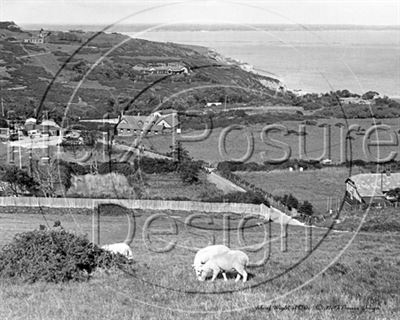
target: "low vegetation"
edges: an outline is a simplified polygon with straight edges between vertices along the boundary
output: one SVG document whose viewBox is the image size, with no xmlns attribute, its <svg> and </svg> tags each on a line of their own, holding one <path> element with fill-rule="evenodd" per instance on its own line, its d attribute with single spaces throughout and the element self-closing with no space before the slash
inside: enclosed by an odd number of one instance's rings
<svg viewBox="0 0 400 320">
<path fill-rule="evenodd" d="M 134 256 L 134 274 L 126 273 L 95 276 L 89 281 L 54 284 L 39 282 L 33 284 L 15 283 L 4 280 L 0 282 L 0 318 L 24 318 L 28 313 L 32 319 L 66 318 L 71 319 L 161 319 L 254 319 L 310 319 L 314 320 L 327 319 L 398 319 L 400 315 L 400 297 L 398 288 L 400 281 L 400 265 L 397 233 L 392 234 L 377 232 L 359 233 L 356 238 L 352 232 L 340 233 L 317 229 L 312 229 L 312 246 L 314 250 L 310 256 L 305 249 L 304 228 L 291 226 L 287 230 L 287 250 L 283 251 L 279 239 L 281 232 L 279 224 L 262 225 L 264 221 L 255 219 L 247 222 L 243 234 L 246 244 L 264 243 L 266 234 L 271 239 L 266 247 L 268 259 L 260 266 L 249 269 L 249 279 L 246 284 L 236 283 L 231 279 L 227 282 L 218 277 L 214 283 L 209 282 L 199 283 L 191 267 L 196 250 L 205 246 L 214 237 L 216 243 L 223 243 L 223 238 L 231 248 L 241 247 L 236 231 L 241 219 L 236 215 L 231 215 L 229 220 L 219 215 L 202 215 L 186 228 L 183 224 L 188 213 L 173 211 L 163 212 L 163 218 L 154 222 L 149 239 L 142 236 L 143 227 L 147 219 L 161 212 L 134 210 L 137 233 L 131 245 Z M 28 214 L 0 214 L 2 224 L 7 232 L 0 235 L 0 243 L 11 241 L 8 236 L 16 232 L 44 222 L 43 216 Z M 126 215 L 101 216 L 101 243 L 120 242 L 127 229 Z M 92 231 L 91 215 L 72 214 L 60 216 L 55 209 L 53 214 L 46 215 L 47 221 L 61 220 L 66 229 Z M 245 250 L 253 262 L 264 256 L 264 250 L 258 251 Z M 172 250 L 162 253 L 152 251 L 176 240 L 177 244 Z M 173 234 L 165 227 L 176 222 L 179 234 Z M 230 238 L 225 236 L 222 230 L 229 221 Z M 26 224 L 15 224 L 22 218 Z"/>
<path fill-rule="evenodd" d="M 236 172 L 241 178 L 253 184 L 270 193 L 275 197 L 281 198 L 285 195 L 291 194 L 300 202 L 307 201 L 312 204 L 313 210 L 317 216 L 321 214 L 325 215 L 330 209 L 336 210 L 343 199 L 345 192 L 345 181 L 350 173 L 348 168 L 328 168 L 313 170 L 301 171 L 277 170 L 266 172 L 248 172 L 246 171 Z M 353 168 L 352 174 L 356 174 L 357 169 Z"/>
<path fill-rule="evenodd" d="M 43 226 L 38 230 L 16 234 L 11 242 L 0 249 L 0 278 L 32 283 L 39 281 L 51 282 L 55 283 L 73 281 L 88 281 L 97 268 L 108 269 L 129 266 L 127 260 L 122 256 L 109 253 L 92 244 L 86 237 L 65 231 L 58 221 L 53 228 L 47 229 Z"/>
</svg>

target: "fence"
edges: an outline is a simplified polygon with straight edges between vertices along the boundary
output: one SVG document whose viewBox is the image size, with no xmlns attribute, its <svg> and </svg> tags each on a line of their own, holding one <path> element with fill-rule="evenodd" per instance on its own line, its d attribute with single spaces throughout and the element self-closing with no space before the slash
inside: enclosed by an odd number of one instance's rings
<svg viewBox="0 0 400 320">
<path fill-rule="evenodd" d="M 63 208 L 72 208 L 77 209 L 81 208 L 94 209 L 103 204 L 116 204 L 130 209 L 159 210 L 194 211 L 212 213 L 233 213 L 243 215 L 259 215 L 265 218 L 279 223 L 295 225 L 304 225 L 300 222 L 293 219 L 274 207 L 268 207 L 263 204 L 258 205 L 239 203 L 214 203 L 190 201 L 151 200 L 115 199 L 100 199 L 78 198 L 50 198 L 28 197 L 0 197 L 0 206 L 7 207 L 40 207 Z"/>
</svg>

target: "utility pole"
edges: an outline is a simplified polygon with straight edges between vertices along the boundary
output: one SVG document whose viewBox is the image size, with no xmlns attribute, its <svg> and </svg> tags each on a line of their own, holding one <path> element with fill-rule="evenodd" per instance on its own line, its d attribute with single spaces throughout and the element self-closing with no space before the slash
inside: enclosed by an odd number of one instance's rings
<svg viewBox="0 0 400 320">
<path fill-rule="evenodd" d="M 4 117 L 5 116 L 4 111 L 3 97 L 2 99 L 1 97 L 1 103 L 2 113 L 2 117 Z"/>
</svg>

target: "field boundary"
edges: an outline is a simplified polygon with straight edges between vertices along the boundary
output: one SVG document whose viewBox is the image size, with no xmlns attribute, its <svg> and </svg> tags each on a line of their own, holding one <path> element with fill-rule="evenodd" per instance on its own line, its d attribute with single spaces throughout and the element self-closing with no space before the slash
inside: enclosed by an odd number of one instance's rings
<svg viewBox="0 0 400 320">
<path fill-rule="evenodd" d="M 63 208 L 72 208 L 76 209 L 83 208 L 95 210 L 99 205 L 109 204 L 113 204 L 132 209 L 157 210 L 166 210 L 196 212 L 217 213 L 233 213 L 243 215 L 257 215 L 277 223 L 303 226 L 304 224 L 299 221 L 294 219 L 277 209 L 272 207 L 268 207 L 263 204 L 258 205 L 254 204 L 236 203 L 218 203 L 208 202 L 186 201 L 160 200 L 114 199 L 71 198 L 51 198 L 29 197 L 0 197 L 0 207 L 40 207 Z"/>
</svg>

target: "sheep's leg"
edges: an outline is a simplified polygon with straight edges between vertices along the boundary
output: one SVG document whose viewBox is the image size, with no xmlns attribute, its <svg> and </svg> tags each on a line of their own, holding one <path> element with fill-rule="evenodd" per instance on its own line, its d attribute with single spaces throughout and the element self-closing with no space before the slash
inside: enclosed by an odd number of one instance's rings
<svg viewBox="0 0 400 320">
<path fill-rule="evenodd" d="M 224 281 L 228 281 L 227 277 L 225 272 L 222 272 L 223 278 L 224 276 Z"/>
<path fill-rule="evenodd" d="M 238 273 L 238 275 L 235 281 L 238 281 L 240 278 L 240 274 L 243 278 L 243 282 L 246 282 L 247 281 L 247 277 L 248 275 L 246 271 L 244 266 L 242 265 L 237 265 L 235 268 Z"/>
<path fill-rule="evenodd" d="M 238 282 L 240 280 L 240 276 L 241 276 L 239 272 L 236 277 L 235 282 Z"/>
<path fill-rule="evenodd" d="M 243 277 L 243 282 L 246 282 L 247 280 L 248 273 L 244 270 L 243 271 L 242 275 Z"/>
<path fill-rule="evenodd" d="M 211 281 L 214 281 L 218 275 L 220 271 L 221 270 L 213 269 L 213 275 Z"/>
</svg>

